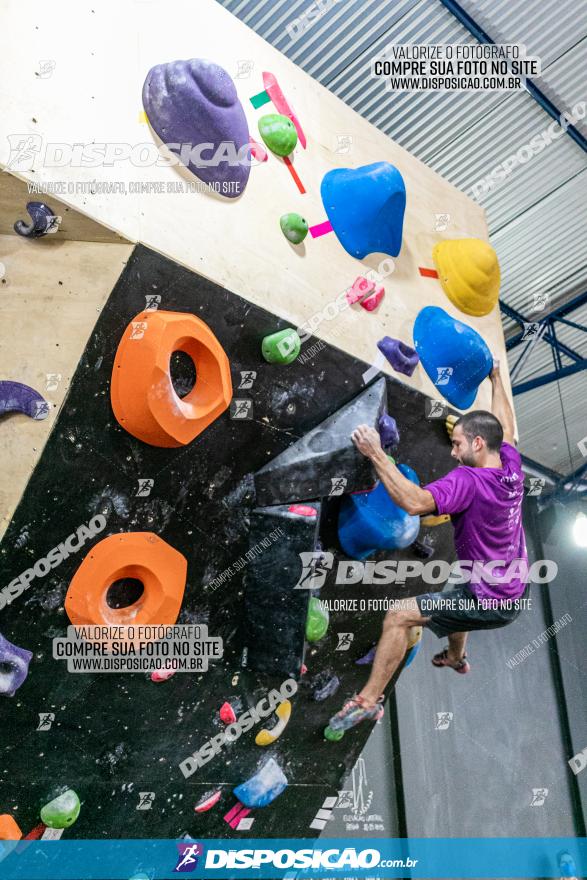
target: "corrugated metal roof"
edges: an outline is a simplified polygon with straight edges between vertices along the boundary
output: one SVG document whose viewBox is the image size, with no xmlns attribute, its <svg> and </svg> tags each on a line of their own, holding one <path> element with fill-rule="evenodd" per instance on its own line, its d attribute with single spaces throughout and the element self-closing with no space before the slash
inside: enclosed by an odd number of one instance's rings
<svg viewBox="0 0 587 880">
<path fill-rule="evenodd" d="M 382 81 L 370 78 L 370 61 L 390 43 L 471 43 L 475 40 L 438 0 L 321 0 L 319 4 L 303 0 L 219 0 L 223 5 L 385 133 L 470 195 L 474 186 L 487 213 L 490 235 L 502 265 L 502 300 L 532 320 L 540 320 L 541 313 L 532 312 L 535 293 L 548 292 L 552 308 L 587 290 L 587 267 L 585 226 L 587 198 L 587 163 L 585 153 L 566 135 L 554 139 L 533 156 L 528 155 L 553 121 L 528 93 L 497 93 L 387 92 Z M 580 0 L 525 0 L 524 4 L 503 0 L 460 0 L 465 9 L 495 41 L 524 43 L 529 54 L 542 58 L 542 76 L 536 83 L 561 111 L 569 111 L 587 99 L 587 6 Z M 584 372 L 515 397 L 522 451 L 554 470 L 565 474 L 584 461 L 576 444 L 587 434 L 584 403 L 587 377 Z M 540 341 L 516 378 L 521 381 L 552 369 L 551 348 Z M 483 194 L 480 182 L 515 153 L 521 159 L 506 178 Z M 585 353 L 585 333 L 556 325 L 559 338 L 580 353 Z M 304 30 L 300 21 L 310 10 L 323 10 Z M 503 317 L 506 336 L 518 328 L 511 319 Z M 587 309 L 569 317 L 587 325 Z M 511 367 L 522 350 L 518 347 L 509 354 Z M 578 129 L 587 133 L 587 120 L 578 121 Z M 563 426 L 561 398 L 566 422 Z"/>
</svg>

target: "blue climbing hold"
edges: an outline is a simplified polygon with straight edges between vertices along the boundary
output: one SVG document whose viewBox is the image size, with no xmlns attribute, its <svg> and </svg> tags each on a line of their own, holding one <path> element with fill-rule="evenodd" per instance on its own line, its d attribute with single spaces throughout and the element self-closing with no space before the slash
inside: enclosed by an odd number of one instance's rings
<svg viewBox="0 0 587 880">
<path fill-rule="evenodd" d="M 374 488 L 366 492 L 359 492 L 344 497 L 340 508 L 338 530 L 339 542 L 344 552 L 348 557 L 359 560 L 366 558 L 378 550 L 389 550 L 406 548 L 417 538 L 420 525 L 419 517 L 410 515 L 393 502 L 382 483 L 378 483 Z M 418 477 L 411 467 L 401 464 L 398 469 L 412 482 L 419 485 Z"/>
<path fill-rule="evenodd" d="M 409 649 L 404 666 L 404 668 L 408 667 L 413 661 L 421 646 L 421 641 L 419 641 Z"/>
<path fill-rule="evenodd" d="M 384 253 L 396 257 L 401 250 L 403 224 L 406 202 L 406 189 L 401 173 L 390 163 L 382 161 L 354 169 L 348 168 L 335 169 L 326 173 L 321 183 L 321 195 L 324 207 L 333 230 L 345 251 L 360 260 L 372 253 Z"/>
<path fill-rule="evenodd" d="M 413 330 L 414 344 L 426 373 L 447 401 L 457 408 L 463 410 L 470 408 L 474 401 L 480 384 L 489 374 L 492 368 L 493 360 L 490 350 L 481 336 L 470 326 L 453 318 L 440 307 L 428 306 L 421 310 L 416 318 Z"/>
<path fill-rule="evenodd" d="M 254 776 L 234 789 L 234 794 L 240 802 L 250 809 L 264 807 L 269 804 L 284 791 L 288 784 L 288 780 L 282 770 L 274 759 L 270 757 Z"/>
</svg>

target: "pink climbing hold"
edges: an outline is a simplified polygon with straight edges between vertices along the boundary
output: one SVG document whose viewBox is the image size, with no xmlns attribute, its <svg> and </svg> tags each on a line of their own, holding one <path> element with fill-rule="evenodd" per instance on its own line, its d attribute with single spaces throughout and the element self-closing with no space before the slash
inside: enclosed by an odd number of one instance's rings
<svg viewBox="0 0 587 880">
<path fill-rule="evenodd" d="M 360 302 L 361 307 L 365 309 L 370 312 L 377 308 L 384 296 L 385 291 L 382 285 L 376 288 L 374 293 L 366 298 Z"/>
<path fill-rule="evenodd" d="M 308 671 L 308 669 L 306 665 L 304 664 L 302 664 L 300 672 L 301 675 L 305 675 Z"/>
<path fill-rule="evenodd" d="M 224 724 L 228 725 L 234 723 L 236 720 L 236 715 L 232 707 L 229 702 L 225 702 L 221 707 L 219 711 L 220 718 Z"/>
<path fill-rule="evenodd" d="M 201 799 L 195 807 L 195 812 L 200 813 L 207 811 L 214 807 L 220 799 L 221 795 L 221 791 L 220 789 L 210 795 L 207 792 L 203 799 Z"/>
<path fill-rule="evenodd" d="M 167 669 L 160 668 L 160 669 L 153 671 L 151 675 L 151 680 L 154 682 L 160 682 L 165 681 L 172 677 L 175 674 L 176 670 L 171 669 Z"/>
<path fill-rule="evenodd" d="M 317 514 L 317 510 L 313 506 L 297 504 L 293 504 L 288 507 L 288 512 L 296 514 L 302 516 L 311 517 L 315 517 Z"/>
<path fill-rule="evenodd" d="M 259 162 L 265 162 L 268 158 L 268 154 L 264 147 L 251 137 L 249 137 L 250 148 L 252 157 Z"/>
<path fill-rule="evenodd" d="M 347 291 L 346 296 L 347 302 L 351 305 L 355 304 L 372 292 L 375 288 L 375 283 L 360 275 L 355 281 L 350 289 Z"/>
</svg>

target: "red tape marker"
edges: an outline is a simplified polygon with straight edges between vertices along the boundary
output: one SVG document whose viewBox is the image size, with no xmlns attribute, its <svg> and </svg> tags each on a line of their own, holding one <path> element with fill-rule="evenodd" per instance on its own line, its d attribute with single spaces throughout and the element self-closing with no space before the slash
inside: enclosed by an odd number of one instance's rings
<svg viewBox="0 0 587 880">
<path fill-rule="evenodd" d="M 438 272 L 434 269 L 430 269 L 422 267 L 419 267 L 419 272 L 421 276 L 426 277 L 434 278 L 438 278 Z"/>
<path fill-rule="evenodd" d="M 284 157 L 284 162 L 290 172 L 301 194 L 305 194 L 306 191 L 289 157 Z"/>
</svg>

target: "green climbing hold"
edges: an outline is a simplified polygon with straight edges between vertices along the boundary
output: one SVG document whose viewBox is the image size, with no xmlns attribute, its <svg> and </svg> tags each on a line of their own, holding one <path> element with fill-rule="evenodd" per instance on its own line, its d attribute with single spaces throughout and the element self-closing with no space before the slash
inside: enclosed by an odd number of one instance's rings
<svg viewBox="0 0 587 880">
<path fill-rule="evenodd" d="M 277 155 L 283 157 L 290 155 L 297 144 L 297 133 L 294 125 L 289 118 L 280 114 L 268 114 L 263 116 L 259 119 L 258 126 L 261 137 L 268 148 Z"/>
<path fill-rule="evenodd" d="M 327 609 L 322 605 L 317 597 L 311 597 L 309 603 L 306 624 L 306 638 L 308 642 L 316 642 L 323 638 L 328 630 L 329 620 L 329 614 Z"/>
<path fill-rule="evenodd" d="M 79 815 L 80 809 L 80 803 L 79 798 L 75 791 L 69 789 L 51 801 L 42 808 L 40 812 L 40 817 L 42 821 L 47 827 L 54 828 L 65 828 L 71 826 L 75 822 Z"/>
<path fill-rule="evenodd" d="M 280 221 L 281 230 L 286 238 L 292 243 L 297 244 L 302 243 L 308 232 L 308 223 L 302 216 L 297 213 L 288 213 L 281 216 Z"/>
<path fill-rule="evenodd" d="M 301 348 L 301 341 L 299 336 L 295 329 L 291 328 L 287 328 L 267 336 L 262 340 L 262 355 L 267 362 L 274 364 L 290 364 L 296 359 L 300 352 Z"/>
<path fill-rule="evenodd" d="M 324 738 L 329 741 L 336 742 L 340 741 L 343 737 L 345 732 L 344 729 L 339 730 L 335 730 L 328 726 L 324 730 Z"/>
</svg>

